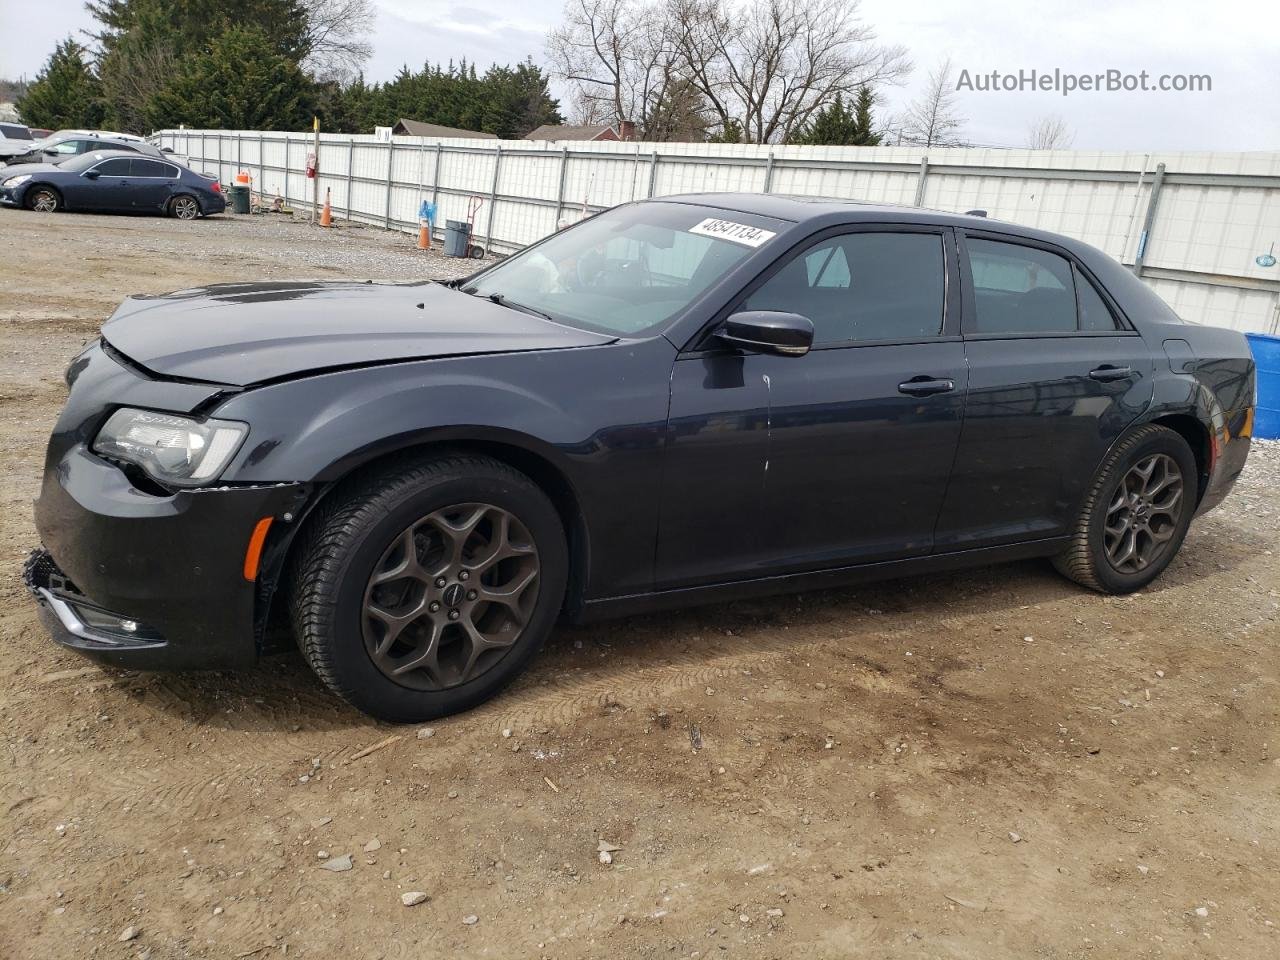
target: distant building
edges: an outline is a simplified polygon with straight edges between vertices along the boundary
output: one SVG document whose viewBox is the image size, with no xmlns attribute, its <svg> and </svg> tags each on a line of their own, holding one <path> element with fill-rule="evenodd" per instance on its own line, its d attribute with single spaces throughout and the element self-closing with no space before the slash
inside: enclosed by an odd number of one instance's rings
<svg viewBox="0 0 1280 960">
<path fill-rule="evenodd" d="M 7 101 L 0 103 L 0 122 L 6 122 L 17 123 L 22 121 L 14 103 Z"/>
<path fill-rule="evenodd" d="M 631 140 L 635 138 L 634 122 L 622 121 L 616 127 L 606 124 L 582 125 L 559 125 L 545 124 L 537 128 L 527 135 L 524 139 L 543 141 L 560 141 L 565 140 L 588 141 L 610 141 Z"/>
<path fill-rule="evenodd" d="M 498 139 L 494 134 L 451 127 L 408 119 L 400 118 L 392 128 L 392 134 L 423 137 L 453 138 Z"/>
</svg>

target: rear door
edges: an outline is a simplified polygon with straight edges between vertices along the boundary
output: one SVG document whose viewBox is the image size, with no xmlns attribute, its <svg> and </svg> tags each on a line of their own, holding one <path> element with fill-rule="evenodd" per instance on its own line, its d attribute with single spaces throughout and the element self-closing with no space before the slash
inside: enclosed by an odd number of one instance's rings
<svg viewBox="0 0 1280 960">
<path fill-rule="evenodd" d="M 970 231 L 960 233 L 961 266 L 965 292 L 964 334 L 969 373 L 969 396 L 955 466 L 936 532 L 936 549 L 941 551 L 1055 537 L 1065 534 L 1100 461 L 1115 440 L 1150 403 L 1153 386 L 1151 361 L 1144 342 L 1079 263 L 1060 247 L 1021 238 Z"/>
<path fill-rule="evenodd" d="M 130 159 L 130 197 L 132 209 L 142 212 L 157 212 L 163 210 L 171 195 L 177 179 L 178 171 L 173 165 L 141 156 Z"/>
</svg>

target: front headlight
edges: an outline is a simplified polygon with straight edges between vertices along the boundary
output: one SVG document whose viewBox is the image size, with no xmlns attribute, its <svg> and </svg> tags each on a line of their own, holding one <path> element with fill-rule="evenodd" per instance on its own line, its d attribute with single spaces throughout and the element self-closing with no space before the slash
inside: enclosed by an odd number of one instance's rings
<svg viewBox="0 0 1280 960">
<path fill-rule="evenodd" d="M 31 175 L 26 175 L 24 174 L 7 179 L 3 181 L 3 186 L 10 188 L 16 187 L 26 182 L 31 179 Z"/>
<path fill-rule="evenodd" d="M 135 464 L 161 483 L 179 486 L 197 486 L 215 479 L 226 466 L 248 433 L 248 425 L 240 422 L 213 420 L 198 421 L 185 416 L 138 409 L 122 408 L 110 416 L 93 443 L 92 449 L 102 456 Z"/>
</svg>

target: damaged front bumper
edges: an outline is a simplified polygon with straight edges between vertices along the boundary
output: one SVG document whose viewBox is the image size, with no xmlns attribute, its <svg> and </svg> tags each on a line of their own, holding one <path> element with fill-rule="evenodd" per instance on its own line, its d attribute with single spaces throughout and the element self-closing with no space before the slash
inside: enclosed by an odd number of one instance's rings
<svg viewBox="0 0 1280 960">
<path fill-rule="evenodd" d="M 265 624 L 265 611 L 293 525 L 286 520 L 300 515 L 309 488 L 296 484 L 190 490 L 163 497 L 137 491 L 119 469 L 81 449 L 70 452 L 60 470 L 47 474 L 35 513 L 44 546 L 26 563 L 26 583 L 40 605 L 42 621 L 56 641 L 103 662 L 140 669 L 216 669 L 244 667 L 256 661 Z M 260 575 L 251 581 L 244 575 L 246 551 L 255 525 L 266 516 L 281 521 L 269 541 Z"/>
</svg>

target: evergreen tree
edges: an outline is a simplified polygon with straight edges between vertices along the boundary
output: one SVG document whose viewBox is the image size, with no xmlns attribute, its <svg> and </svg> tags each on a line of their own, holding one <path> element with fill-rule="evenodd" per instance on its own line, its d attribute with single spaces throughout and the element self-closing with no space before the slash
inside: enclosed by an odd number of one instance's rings
<svg viewBox="0 0 1280 960">
<path fill-rule="evenodd" d="M 873 146 L 881 145 L 883 139 L 882 134 L 875 130 L 872 109 L 876 101 L 876 97 L 869 85 L 864 84 L 859 90 L 855 103 L 855 120 L 859 133 L 859 138 L 854 145 Z"/>
<path fill-rule="evenodd" d="M 721 129 L 717 131 L 708 137 L 708 142 L 715 143 L 722 143 L 739 144 L 744 142 L 744 131 L 740 121 L 732 118 L 723 123 Z"/>
<path fill-rule="evenodd" d="M 872 130 L 871 109 L 874 103 L 874 94 L 865 84 L 859 91 L 853 109 L 847 108 L 840 93 L 833 102 L 820 109 L 809 124 L 790 142 L 809 145 L 879 145 L 881 137 Z"/>
<path fill-rule="evenodd" d="M 309 125 L 311 117 L 311 86 L 296 62 L 278 52 L 270 38 L 260 29 L 250 26 L 234 26 L 212 40 L 202 52 L 185 60 L 171 83 L 151 98 L 147 110 L 147 121 L 153 128 L 172 127 L 181 123 L 195 127 L 234 129 L 295 129 Z"/>
<path fill-rule="evenodd" d="M 482 78 L 480 93 L 484 107 L 479 129 L 505 139 L 520 139 L 542 124 L 564 122 L 558 110 L 559 103 L 550 96 L 547 78 L 531 60 L 527 60 L 514 67 L 491 67 Z"/>
<path fill-rule="evenodd" d="M 96 127 L 101 123 L 103 112 L 101 87 L 86 61 L 83 48 L 69 36 L 58 45 L 35 80 L 16 104 L 24 122 L 30 126 L 54 129 L 68 127 Z"/>
<path fill-rule="evenodd" d="M 701 142 L 706 140 L 711 123 L 709 106 L 704 95 L 691 80 L 681 78 L 673 80 L 667 84 L 644 118 L 640 133 L 643 140 L 669 142 Z"/>
</svg>

